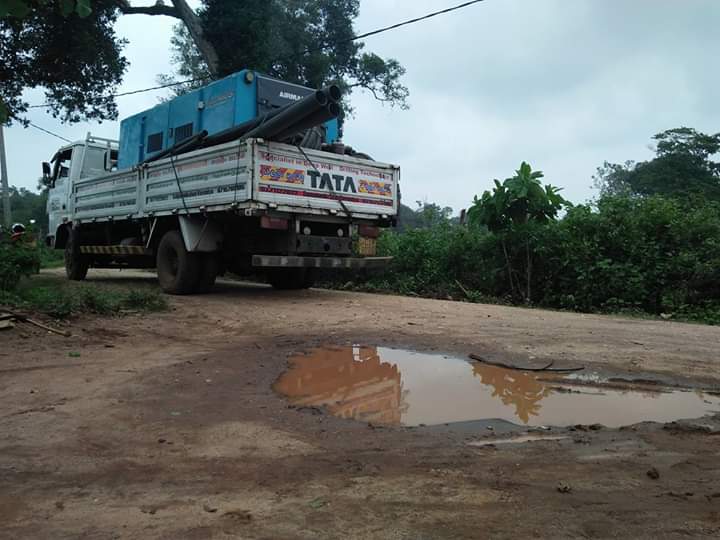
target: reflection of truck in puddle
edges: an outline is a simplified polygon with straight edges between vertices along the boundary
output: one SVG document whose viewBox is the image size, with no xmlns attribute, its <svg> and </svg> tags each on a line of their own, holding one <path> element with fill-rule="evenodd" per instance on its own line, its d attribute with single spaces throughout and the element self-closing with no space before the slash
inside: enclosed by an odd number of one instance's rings
<svg viewBox="0 0 720 540">
<path fill-rule="evenodd" d="M 306 356 L 300 356 L 293 359 L 293 369 L 285 373 L 274 386 L 275 390 L 291 399 L 293 404 L 301 406 L 325 406 L 331 414 L 344 418 L 353 418 L 379 424 L 399 425 L 404 411 L 401 375 L 397 366 L 386 362 L 382 362 L 375 347 L 341 347 L 343 348 L 317 350 Z"/>
</svg>

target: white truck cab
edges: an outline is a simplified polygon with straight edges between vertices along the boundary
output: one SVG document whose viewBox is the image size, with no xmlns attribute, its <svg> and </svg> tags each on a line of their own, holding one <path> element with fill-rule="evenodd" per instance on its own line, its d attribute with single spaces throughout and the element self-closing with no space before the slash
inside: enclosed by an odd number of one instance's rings
<svg viewBox="0 0 720 540">
<path fill-rule="evenodd" d="M 56 233 L 61 225 L 71 220 L 72 210 L 72 186 L 82 179 L 99 176 L 117 169 L 118 149 L 118 141 L 94 136 L 88 133 L 85 140 L 76 141 L 60 148 L 49 163 L 43 163 L 43 183 L 49 188 L 47 206 L 47 211 L 49 219 L 48 234 L 46 241 L 47 246 L 54 246 Z"/>
</svg>

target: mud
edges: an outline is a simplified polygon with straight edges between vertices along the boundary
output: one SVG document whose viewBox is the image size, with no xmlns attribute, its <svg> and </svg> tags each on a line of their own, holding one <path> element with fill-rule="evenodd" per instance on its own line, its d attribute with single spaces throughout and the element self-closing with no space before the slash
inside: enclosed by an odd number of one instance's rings
<svg viewBox="0 0 720 540">
<path fill-rule="evenodd" d="M 172 299 L 173 311 L 151 316 L 79 319 L 62 326 L 74 332 L 68 339 L 20 326 L 0 335 L 0 538 L 413 538 L 717 538 L 720 533 L 720 449 L 720 423 L 716 416 L 665 424 L 644 422 L 619 428 L 583 424 L 545 430 L 515 421 L 471 421 L 423 427 L 383 425 L 330 416 L 324 406 L 290 404 L 271 389 L 292 366 L 291 358 L 329 344 L 344 348 L 360 341 L 385 349 L 402 349 L 461 358 L 473 353 L 508 363 L 539 364 L 553 360 L 620 376 L 607 384 L 633 385 L 647 392 L 653 385 L 625 381 L 657 379 L 683 390 L 718 392 L 719 328 L 318 290 L 279 293 L 262 286 L 223 282 L 212 295 Z M 100 286 L 156 287 L 151 276 L 141 273 L 91 272 L 90 279 Z M 479 375 L 462 376 L 485 391 Z M 499 443 L 520 437 L 541 438 L 523 443 Z M 538 381 L 551 389 L 557 382 Z"/>
</svg>

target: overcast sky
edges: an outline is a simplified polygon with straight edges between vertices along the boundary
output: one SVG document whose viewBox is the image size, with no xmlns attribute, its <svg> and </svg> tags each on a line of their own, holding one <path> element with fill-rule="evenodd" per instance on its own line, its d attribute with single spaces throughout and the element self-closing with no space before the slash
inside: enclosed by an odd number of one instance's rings
<svg viewBox="0 0 720 540">
<path fill-rule="evenodd" d="M 605 161 L 643 160 L 651 156 L 650 137 L 657 132 L 682 125 L 713 133 L 720 131 L 720 31 L 720 0 L 488 0 L 474 6 L 365 40 L 367 50 L 398 59 L 408 70 L 404 82 L 410 88 L 410 111 L 391 108 L 358 91 L 352 99 L 357 112 L 345 128 L 345 142 L 379 160 L 401 165 L 404 203 L 413 205 L 418 200 L 452 206 L 456 211 L 469 205 L 473 196 L 492 186 L 492 179 L 509 177 L 523 160 L 545 172 L 547 182 L 563 188 L 565 197 L 581 203 L 597 195 L 591 187 L 594 170 Z M 173 21 L 164 17 L 125 16 L 118 23 L 118 33 L 130 41 L 124 53 L 131 62 L 121 92 L 155 85 L 157 73 L 169 73 L 169 40 Z M 42 160 L 48 160 L 62 141 L 31 128 L 13 127 L 5 131 L 11 185 L 35 188 Z M 362 0 L 356 31 L 360 33 L 455 4 L 460 0 Z M 86 133 L 117 138 L 118 123 L 63 125 L 37 108 L 28 117 L 35 123 L 71 139 L 83 138 Z M 118 98 L 121 118 L 155 105 L 161 92 Z M 29 92 L 31 103 L 43 102 L 42 92 Z"/>
</svg>

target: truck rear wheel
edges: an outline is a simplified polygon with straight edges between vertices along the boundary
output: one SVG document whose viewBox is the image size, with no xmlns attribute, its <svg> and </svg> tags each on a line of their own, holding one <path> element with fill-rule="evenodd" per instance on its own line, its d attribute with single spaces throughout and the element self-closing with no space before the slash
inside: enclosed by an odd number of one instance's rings
<svg viewBox="0 0 720 540">
<path fill-rule="evenodd" d="M 66 274 L 68 278 L 73 281 L 81 281 L 85 279 L 87 275 L 89 267 L 89 262 L 86 256 L 83 256 L 80 252 L 79 231 L 73 228 L 70 232 L 66 243 L 64 255 Z"/>
<path fill-rule="evenodd" d="M 315 276 L 314 269 L 310 268 L 279 268 L 270 272 L 268 276 L 268 280 L 272 287 L 279 290 L 291 290 L 306 289 L 312 287 L 315 281 Z"/>
<path fill-rule="evenodd" d="M 182 236 L 179 231 L 173 230 L 165 233 L 158 246 L 156 263 L 159 283 L 163 291 L 169 294 L 185 295 L 195 292 L 200 278 L 201 263 L 199 254 L 187 252 Z"/>
<path fill-rule="evenodd" d="M 206 253 L 201 255 L 201 265 L 199 279 L 195 290 L 199 293 L 206 293 L 211 291 L 215 283 L 220 268 L 220 262 L 217 255 L 213 253 Z"/>
</svg>

